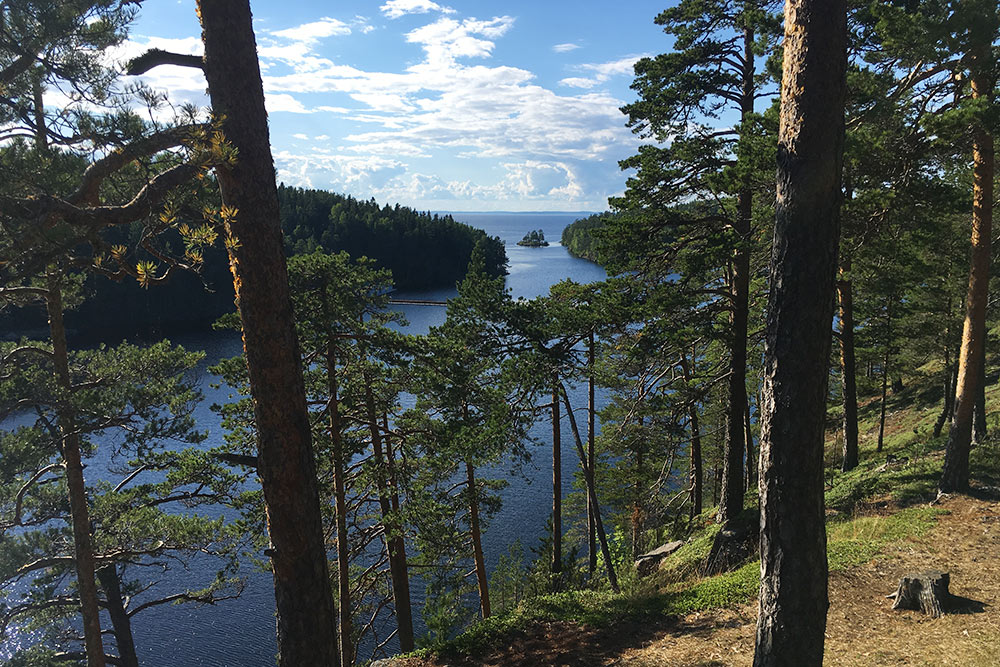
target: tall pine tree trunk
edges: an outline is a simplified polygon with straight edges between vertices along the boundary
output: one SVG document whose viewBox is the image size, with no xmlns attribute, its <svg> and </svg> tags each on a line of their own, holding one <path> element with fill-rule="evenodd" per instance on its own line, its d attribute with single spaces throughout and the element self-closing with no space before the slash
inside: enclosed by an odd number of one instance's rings
<svg viewBox="0 0 1000 667">
<path fill-rule="evenodd" d="M 488 581 L 483 550 L 479 514 L 478 489 L 472 464 L 467 461 L 466 466 L 467 483 L 469 492 L 470 514 L 470 528 L 473 546 L 475 569 L 479 593 L 481 614 L 483 619 L 490 618 L 491 610 Z"/>
<path fill-rule="evenodd" d="M 853 283 L 850 277 L 852 265 L 850 256 L 846 256 L 841 259 L 840 278 L 836 284 L 839 297 L 841 369 L 843 416 L 843 431 L 844 437 L 842 471 L 846 472 L 855 468 L 859 462 L 859 438 L 854 325 L 853 296 Z"/>
<path fill-rule="evenodd" d="M 936 438 L 940 436 L 943 429 L 944 424 L 950 416 L 953 404 L 954 394 L 953 378 L 957 367 L 953 368 L 949 347 L 945 345 L 944 356 L 944 370 L 942 382 L 944 397 L 944 403 L 940 414 L 935 424 L 932 435 Z"/>
<path fill-rule="evenodd" d="M 224 136 L 239 151 L 235 163 L 216 170 L 224 203 L 237 214 L 226 226 L 237 303 L 241 321 L 258 437 L 258 466 L 266 509 L 275 592 L 279 662 L 282 667 L 329 666 L 337 662 L 334 607 L 327 562 L 299 350 L 294 326 L 282 240 L 274 170 L 262 87 L 248 0 L 198 1 L 205 48 L 204 68 L 214 113 L 224 117 Z"/>
<path fill-rule="evenodd" d="M 991 254 L 992 212 L 994 172 L 994 141 L 987 129 L 977 124 L 973 139 L 973 176 L 974 182 L 972 228 L 972 246 L 969 281 L 956 387 L 954 415 L 949 434 L 942 476 L 939 487 L 942 492 L 963 491 L 969 489 L 969 458 L 971 445 L 973 413 L 982 371 L 986 329 L 985 323 Z M 971 80 L 973 99 L 986 98 L 991 94 L 991 82 L 987 73 L 991 67 L 989 41 L 985 39 L 978 52 L 974 53 Z"/>
<path fill-rule="evenodd" d="M 787 0 L 785 7 L 785 36 L 778 155 L 777 202 L 766 331 L 761 446 L 761 581 L 754 667 L 809 667 L 822 665 L 828 600 L 823 461 L 828 375 L 841 198 L 847 29 L 845 0 Z"/>
<path fill-rule="evenodd" d="M 723 457 L 723 475 L 718 519 L 725 527 L 739 516 L 743 508 L 744 478 L 745 431 L 743 422 L 747 399 L 746 388 L 747 345 L 749 312 L 750 240 L 753 190 L 748 176 L 738 194 L 738 218 L 735 228 L 739 245 L 734 254 L 732 266 L 732 301 L 728 405 Z M 747 123 L 754 110 L 754 57 L 752 49 L 754 37 L 753 30 L 746 26 L 744 33 L 741 109 L 741 123 Z"/>
<path fill-rule="evenodd" d="M 52 357 L 61 401 L 57 409 L 58 425 L 65 468 L 73 534 L 78 593 L 80 598 L 85 650 L 88 667 L 104 667 L 105 663 L 95 575 L 95 561 L 90 530 L 90 523 L 82 461 L 80 438 L 76 428 L 76 417 L 71 406 L 72 382 L 69 370 L 65 324 L 63 319 L 62 276 L 58 270 L 53 269 L 47 276 L 47 292 L 46 301 L 52 347 Z"/>
<path fill-rule="evenodd" d="M 562 573 L 562 535 L 561 498 L 562 492 L 560 416 L 557 374 L 553 381 L 551 410 L 552 432 L 552 482 L 553 486 L 552 505 L 552 557 L 550 565 L 552 573 Z"/>
<path fill-rule="evenodd" d="M 400 647 L 402 652 L 410 652 L 415 648 L 407 560 L 402 528 L 394 517 L 394 509 L 387 478 L 391 481 L 393 476 L 390 467 L 391 452 L 384 451 L 370 378 L 365 370 L 364 375 L 365 397 L 368 425 L 373 448 L 373 453 L 378 470 L 376 481 L 383 526 L 383 534 L 388 556 Z"/>
<path fill-rule="evenodd" d="M 123 667 L 139 667 L 129 615 L 126 610 L 116 566 L 112 564 L 97 568 L 96 575 L 105 594 L 106 607 L 114 632 L 118 654 L 118 666 Z"/>
<path fill-rule="evenodd" d="M 891 330 L 892 318 L 892 304 L 887 304 L 886 317 L 886 338 L 882 366 L 882 381 L 880 405 L 880 411 L 879 428 L 876 451 L 881 452 L 883 448 L 886 417 L 888 381 L 892 334 Z"/>
<path fill-rule="evenodd" d="M 353 664 L 353 631 L 349 552 L 347 524 L 346 476 L 346 458 L 344 454 L 337 373 L 336 351 L 330 343 L 327 348 L 328 412 L 330 439 L 332 444 L 334 493 L 336 530 L 336 544 L 338 575 L 338 593 L 340 656 L 340 664 L 345 666 Z M 322 302 L 326 302 L 325 295 Z"/>
<path fill-rule="evenodd" d="M 588 355 L 588 430 L 587 453 L 587 465 L 591 471 L 595 469 L 596 457 L 595 452 L 596 426 L 595 422 L 596 416 L 595 387 L 595 336 L 592 331 L 589 336 Z M 592 503 L 588 492 L 587 499 L 588 555 L 588 567 L 591 575 L 596 571 L 597 563 L 597 540 L 595 514 L 597 509 Z"/>
<path fill-rule="evenodd" d="M 985 343 L 980 363 L 979 386 L 977 392 L 974 410 L 972 439 L 972 443 L 978 445 L 983 443 L 987 436 L 986 405 L 985 393 L 986 385 L 985 352 Z"/>
<path fill-rule="evenodd" d="M 579 431 L 565 387 L 560 387 L 563 400 L 564 400 L 584 476 L 588 498 L 594 509 L 594 520 L 602 554 L 604 558 L 610 586 L 614 593 L 620 592 L 618 580 L 611 557 L 606 535 L 603 525 L 596 488 L 596 482 L 594 472 L 594 468 L 588 465 Z"/>
<path fill-rule="evenodd" d="M 689 427 L 691 435 L 690 442 L 690 476 L 692 509 L 691 514 L 692 518 L 701 514 L 703 510 L 703 461 L 699 421 L 696 401 L 691 400 L 688 407 L 689 417 Z M 690 367 L 686 358 L 682 355 L 680 361 L 683 376 L 686 383 L 691 381 Z"/>
</svg>

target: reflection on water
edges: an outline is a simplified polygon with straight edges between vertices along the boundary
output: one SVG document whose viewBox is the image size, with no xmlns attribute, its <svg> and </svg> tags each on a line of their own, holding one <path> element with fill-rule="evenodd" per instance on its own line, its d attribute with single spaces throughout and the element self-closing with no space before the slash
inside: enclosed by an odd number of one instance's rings
<svg viewBox="0 0 1000 667">
<path fill-rule="evenodd" d="M 270 575 L 255 570 L 249 564 L 244 567 L 249 581 L 241 598 L 211 606 L 167 606 L 151 608 L 132 619 L 140 661 L 145 665 L 179 665 L 272 667 L 275 653 L 273 592 Z M 543 248 L 528 248 L 515 245 L 528 231 L 541 228 L 548 239 L 559 239 L 563 228 L 578 216 L 549 214 L 533 215 L 453 214 L 456 219 L 481 228 L 505 241 L 510 264 L 507 285 L 514 297 L 532 298 L 546 293 L 552 285 L 568 277 L 582 284 L 605 278 L 604 270 L 592 263 L 571 257 L 557 242 Z M 496 477 L 507 477 L 509 485 L 501 492 L 503 507 L 490 524 L 483 541 L 490 570 L 513 541 L 519 538 L 527 550 L 542 536 L 551 505 L 551 427 L 543 421 L 530 432 L 537 445 L 532 448 L 532 460 L 515 476 L 504 470 L 483 471 Z M 218 417 L 209 406 L 231 400 L 233 392 L 229 387 L 212 388 L 211 383 L 218 381 L 203 370 L 221 359 L 241 353 L 240 337 L 234 333 L 215 333 L 181 336 L 173 341 L 190 349 L 206 350 L 206 359 L 200 367 L 205 398 L 194 413 L 200 427 L 208 432 L 207 446 L 221 445 L 223 434 Z M 445 309 L 439 306 L 395 305 L 408 319 L 411 333 L 423 333 L 444 321 Z M 214 572 L 212 563 L 195 560 L 188 571 L 178 568 L 171 574 L 181 581 L 205 582 Z M 570 490 L 578 454 L 570 437 L 563 437 L 564 494 Z M 419 292 L 398 293 L 397 297 L 441 301 L 455 295 L 455 289 L 441 289 Z M 99 455 L 88 468 L 88 475 L 97 476 L 109 463 Z M 570 391 L 575 406 L 586 406 L 585 390 Z M 424 592 L 414 586 L 414 603 L 421 601 Z M 0 658 L 13 648 L 10 644 L 0 648 Z M 414 609 L 415 621 L 420 624 L 419 608 Z"/>
</svg>

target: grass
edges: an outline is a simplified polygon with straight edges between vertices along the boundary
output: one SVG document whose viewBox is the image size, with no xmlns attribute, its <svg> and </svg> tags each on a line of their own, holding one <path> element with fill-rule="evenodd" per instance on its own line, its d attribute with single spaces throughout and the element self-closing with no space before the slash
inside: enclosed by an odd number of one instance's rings
<svg viewBox="0 0 1000 667">
<path fill-rule="evenodd" d="M 931 434 L 941 406 L 928 385 L 911 381 L 904 391 L 890 397 L 883 450 L 875 452 L 879 415 L 878 399 L 868 402 L 861 409 L 862 463 L 854 470 L 844 474 L 837 470 L 839 445 L 831 432 L 828 447 L 827 507 L 835 511 L 828 521 L 828 561 L 831 572 L 851 570 L 873 559 L 889 547 L 927 534 L 943 510 L 923 504 L 935 498 L 946 434 L 934 439 Z M 640 582 L 632 591 L 617 595 L 607 591 L 573 591 L 536 597 L 523 602 L 516 608 L 474 625 L 461 635 L 418 653 L 477 655 L 508 643 L 539 622 L 566 621 L 599 628 L 625 622 L 640 622 L 714 609 L 739 607 L 755 600 L 759 586 L 759 561 L 750 562 L 733 571 L 705 579 L 698 574 L 699 566 L 708 554 L 719 529 L 708 510 L 693 523 L 697 527 L 683 547 L 668 558 L 654 576 Z M 1000 485 L 1000 438 L 973 449 L 972 466 L 982 484 Z M 1000 430 L 1000 387 L 991 386 L 987 398 L 991 430 Z M 899 461 L 886 464 L 889 453 Z"/>
</svg>

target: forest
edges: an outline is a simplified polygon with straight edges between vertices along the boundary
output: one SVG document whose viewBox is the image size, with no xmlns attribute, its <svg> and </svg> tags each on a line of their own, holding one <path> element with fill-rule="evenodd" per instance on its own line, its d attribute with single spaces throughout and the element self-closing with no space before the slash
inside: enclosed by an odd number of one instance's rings
<svg viewBox="0 0 1000 667">
<path fill-rule="evenodd" d="M 505 272 L 506 258 L 502 243 L 467 225 L 457 222 L 450 216 L 417 212 L 407 207 L 384 205 L 327 192 L 278 185 L 278 195 L 285 250 L 289 256 L 323 250 L 330 253 L 345 251 L 356 257 L 368 257 L 391 272 L 394 289 L 409 291 L 452 286 L 463 277 L 474 248 L 482 243 L 487 274 L 497 277 Z M 208 330 L 217 319 L 233 310 L 234 292 L 224 248 L 207 246 L 197 271 L 178 272 L 152 292 L 135 280 L 108 280 L 106 276 L 89 275 L 82 288 L 83 302 L 67 313 L 67 329 L 89 342 L 135 336 L 150 340 L 166 335 Z M 45 328 L 44 313 L 32 308 L 9 308 L 0 313 L 0 329 L 14 333 Z M 104 243 L 126 246 L 144 233 L 140 224 L 132 224 L 125 228 L 108 230 Z M 154 255 L 139 246 L 133 257 L 134 261 L 153 261 Z M 218 195 L 217 184 L 209 183 L 198 204 Z"/>
<path fill-rule="evenodd" d="M 622 121 L 644 143 L 622 164 L 622 190 L 602 213 L 567 227 L 562 245 L 608 270 L 601 283 L 560 282 L 537 299 L 514 298 L 505 285 L 503 243 L 446 217 L 277 183 L 249 2 L 199 2 L 203 57 L 150 49 L 117 71 L 104 56 L 125 39 L 138 7 L 113 0 L 10 0 L 0 4 L 0 314 L 32 332 L 0 343 L 0 654 L 17 667 L 143 665 L 138 616 L 227 603 L 242 595 L 250 567 L 272 578 L 277 664 L 291 666 L 498 664 L 749 664 L 760 667 L 887 663 L 898 654 L 935 665 L 935 649 L 973 666 L 995 660 L 1000 459 L 996 303 L 991 289 L 1000 6 L 988 0 L 681 0 L 651 18 L 666 34 L 664 53 L 639 59 Z M 211 406 L 226 429 L 224 443 L 209 446 L 197 415 L 203 398 L 196 371 L 205 354 L 169 343 L 77 343 L 93 320 L 176 306 L 239 333 L 244 353 L 209 368 L 230 397 Z M 491 572 L 482 545 L 509 477 L 530 463 L 541 424 L 551 447 L 551 514 L 540 544 L 513 544 Z M 459 282 L 443 323 L 423 335 L 407 334 L 389 303 L 392 288 Z M 171 107 L 162 94 L 121 80 L 165 65 L 203 72 L 211 108 Z M 906 560 L 920 538 L 946 531 L 969 538 L 978 557 L 953 564 L 955 595 L 948 593 L 948 544 Z M 893 606 L 912 604 L 904 579 L 929 577 L 928 567 L 944 570 L 909 616 L 890 617 L 884 594 L 899 586 Z M 702 643 L 681 654 L 701 618 L 735 647 L 714 663 Z M 658 656 L 615 662 L 654 635 L 675 642 Z M 893 635 L 859 637 L 860 617 L 921 646 L 891 647 Z M 83 104 L 46 105 L 46 89 L 69 85 Z M 869 598 L 843 600 L 847 578 L 862 581 Z M 919 570 L 899 572 L 893 563 L 919 561 Z M 874 662 L 859 662 L 865 640 Z"/>
</svg>

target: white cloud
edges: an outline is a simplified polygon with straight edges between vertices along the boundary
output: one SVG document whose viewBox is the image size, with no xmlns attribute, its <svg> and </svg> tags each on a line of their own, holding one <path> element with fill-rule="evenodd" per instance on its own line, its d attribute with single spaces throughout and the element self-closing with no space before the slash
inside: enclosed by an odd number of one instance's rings
<svg viewBox="0 0 1000 667">
<path fill-rule="evenodd" d="M 446 14 L 456 13 L 454 9 L 440 5 L 430 0 L 389 0 L 380 7 L 380 11 L 386 16 L 391 19 L 395 19 L 410 14 L 422 14 L 437 11 Z"/>
<path fill-rule="evenodd" d="M 269 32 L 272 36 L 293 41 L 314 43 L 325 38 L 337 35 L 346 35 L 351 34 L 351 29 L 345 22 L 329 17 L 324 17 L 316 21 L 307 23 L 291 28 Z"/>
<path fill-rule="evenodd" d="M 301 140 L 307 140 L 309 139 L 308 135 L 300 133 L 296 133 L 292 135 L 292 137 Z"/>
<path fill-rule="evenodd" d="M 559 83 L 565 86 L 590 89 L 606 82 L 616 76 L 627 75 L 631 76 L 634 72 L 634 63 L 645 56 L 640 55 L 636 56 L 630 56 L 606 63 L 577 65 L 575 69 L 585 73 L 589 73 L 589 77 L 571 77 L 562 79 Z"/>
<path fill-rule="evenodd" d="M 573 43 L 560 43 L 552 46 L 552 51 L 558 53 L 563 53 L 570 52 L 577 49 L 581 48 L 581 46 L 577 44 Z"/>
<path fill-rule="evenodd" d="M 285 94 L 265 93 L 265 106 L 268 113 L 285 112 L 304 114 L 313 113 L 313 110 L 306 108 L 301 102 L 290 95 Z"/>
</svg>

